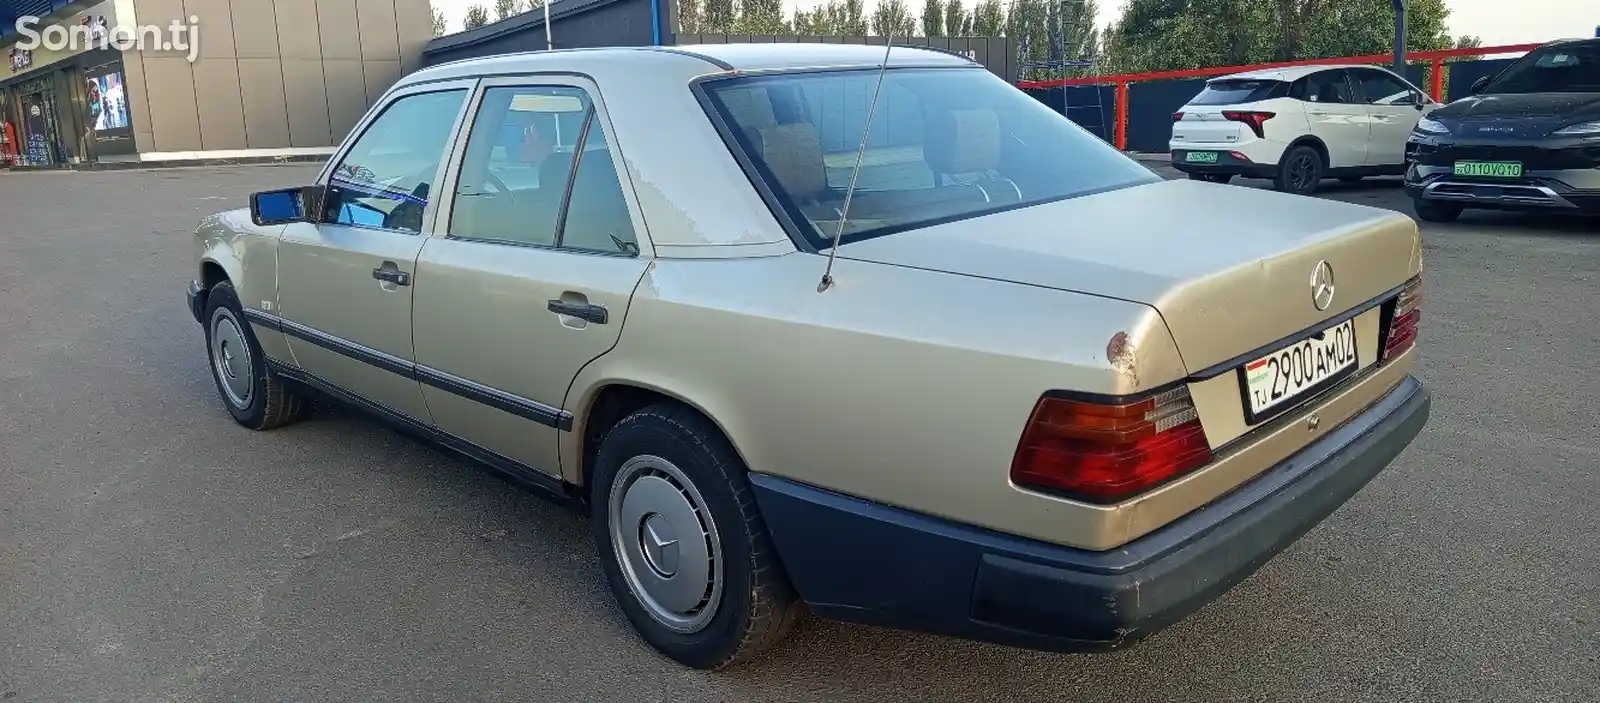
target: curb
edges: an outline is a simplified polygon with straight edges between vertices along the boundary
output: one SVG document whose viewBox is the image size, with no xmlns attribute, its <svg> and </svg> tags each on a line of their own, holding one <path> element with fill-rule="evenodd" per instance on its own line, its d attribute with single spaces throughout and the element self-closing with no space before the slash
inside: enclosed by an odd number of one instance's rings
<svg viewBox="0 0 1600 703">
<path fill-rule="evenodd" d="M 295 155 L 293 156 L 275 156 L 198 159 L 180 159 L 153 161 L 106 162 L 51 165 L 47 166 L 23 165 L 14 165 L 5 170 L 13 172 L 71 171 L 107 171 L 142 170 L 187 167 L 235 166 L 240 165 L 281 165 L 303 163 L 320 163 L 327 160 L 327 155 Z"/>
</svg>

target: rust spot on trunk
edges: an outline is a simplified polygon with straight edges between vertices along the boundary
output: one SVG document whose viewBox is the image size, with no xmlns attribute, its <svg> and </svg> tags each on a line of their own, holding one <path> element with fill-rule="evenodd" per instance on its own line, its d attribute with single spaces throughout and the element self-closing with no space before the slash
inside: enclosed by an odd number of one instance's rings
<svg viewBox="0 0 1600 703">
<path fill-rule="evenodd" d="M 1135 347 L 1126 332 L 1120 331 L 1110 338 L 1106 348 L 1106 358 L 1114 367 L 1137 386 L 1138 378 L 1135 356 Z"/>
</svg>

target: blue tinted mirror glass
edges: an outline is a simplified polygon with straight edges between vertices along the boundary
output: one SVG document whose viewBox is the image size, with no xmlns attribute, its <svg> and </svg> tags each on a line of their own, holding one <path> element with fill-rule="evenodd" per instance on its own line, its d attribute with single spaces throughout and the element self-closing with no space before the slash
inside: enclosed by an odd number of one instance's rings
<svg viewBox="0 0 1600 703">
<path fill-rule="evenodd" d="M 302 216 L 300 199 L 298 190 L 288 190 L 261 193 L 256 196 L 257 215 L 260 220 L 268 222 L 279 222 L 299 220 Z"/>
</svg>

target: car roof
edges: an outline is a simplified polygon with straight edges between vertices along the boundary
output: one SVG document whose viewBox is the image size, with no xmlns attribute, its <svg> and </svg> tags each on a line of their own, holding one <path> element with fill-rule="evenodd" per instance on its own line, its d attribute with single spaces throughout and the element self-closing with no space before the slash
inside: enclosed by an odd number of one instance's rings
<svg viewBox="0 0 1600 703">
<path fill-rule="evenodd" d="M 826 68 L 877 67 L 885 62 L 885 46 L 807 43 L 730 43 L 649 47 L 606 47 L 518 52 L 458 60 L 419 70 L 402 79 L 402 85 L 446 78 L 534 72 L 545 70 L 584 70 L 585 65 L 607 65 L 628 64 L 631 70 L 673 72 L 662 59 L 662 53 L 701 59 L 707 72 L 759 72 Z M 957 53 L 923 47 L 897 46 L 887 51 L 889 67 L 976 67 L 981 65 Z"/>
<path fill-rule="evenodd" d="M 1548 42 L 1539 48 L 1562 46 L 1560 47 L 1581 46 L 1586 48 L 1591 47 L 1600 47 L 1600 38 L 1569 38 L 1565 39 L 1559 39 Z"/>
<path fill-rule="evenodd" d="M 1344 64 L 1317 64 L 1315 65 L 1302 65 L 1254 70 L 1240 73 L 1217 77 L 1209 80 L 1225 80 L 1242 79 L 1292 81 L 1310 74 L 1325 70 L 1358 67 Z"/>
</svg>

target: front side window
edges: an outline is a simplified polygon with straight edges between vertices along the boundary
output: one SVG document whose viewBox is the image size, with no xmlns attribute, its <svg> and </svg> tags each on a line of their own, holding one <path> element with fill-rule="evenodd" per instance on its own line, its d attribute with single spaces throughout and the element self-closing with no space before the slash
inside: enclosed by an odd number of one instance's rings
<svg viewBox="0 0 1600 703">
<path fill-rule="evenodd" d="M 467 90 L 458 89 L 405 96 L 391 103 L 358 138 L 334 171 L 330 179 L 325 222 L 388 229 L 411 233 L 421 232 L 423 214 L 438 170 L 449 149 L 450 133 L 467 95 Z"/>
<path fill-rule="evenodd" d="M 589 96 L 582 89 L 565 86 L 517 86 L 486 89 L 469 137 L 455 192 L 448 232 L 454 238 L 630 254 L 638 252 L 631 219 L 601 121 Z"/>
<path fill-rule="evenodd" d="M 1409 105 L 1416 103 L 1416 91 L 1411 87 L 1392 75 L 1381 71 L 1369 69 L 1362 69 L 1355 72 L 1355 76 L 1360 83 L 1366 103 L 1374 105 Z"/>
<path fill-rule="evenodd" d="M 1482 92 L 1487 93 L 1593 92 L 1600 92 L 1600 45 L 1566 47 L 1554 46 L 1535 50 L 1512 64 Z"/>
<path fill-rule="evenodd" d="M 868 130 L 867 118 L 879 70 L 808 72 L 714 80 L 703 84 L 713 108 L 730 128 L 731 146 L 748 155 L 755 171 L 815 248 L 827 248 L 836 230 L 864 131 L 868 143 L 844 228 L 846 242 L 1160 180 L 1154 173 L 985 69 L 892 69 L 883 73 L 883 87 Z"/>
</svg>

